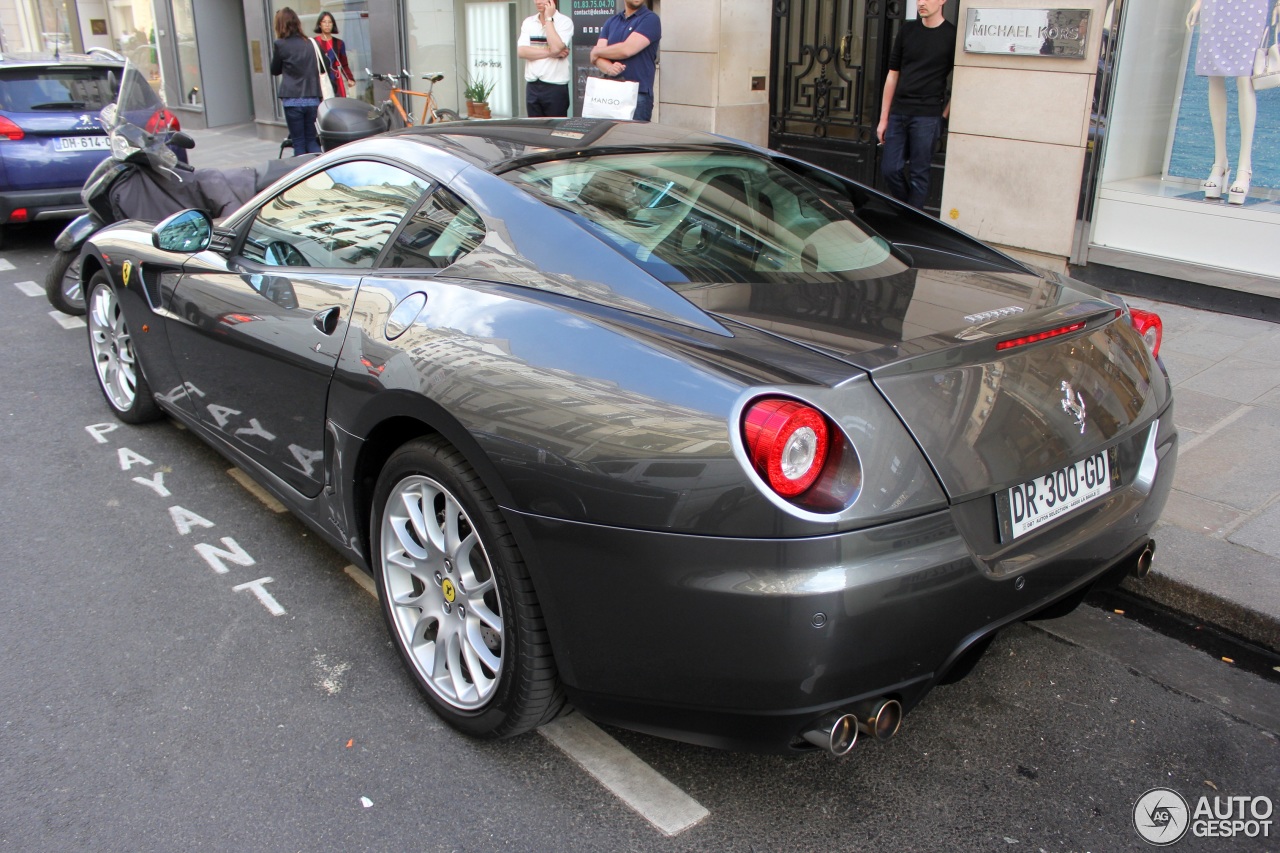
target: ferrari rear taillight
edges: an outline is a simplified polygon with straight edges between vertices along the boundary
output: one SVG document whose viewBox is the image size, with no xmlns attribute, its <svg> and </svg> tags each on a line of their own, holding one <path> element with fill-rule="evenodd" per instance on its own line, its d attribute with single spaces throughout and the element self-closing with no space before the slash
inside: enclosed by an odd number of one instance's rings
<svg viewBox="0 0 1280 853">
<path fill-rule="evenodd" d="M 23 139 L 25 135 L 25 131 L 10 119 L 0 115 L 0 139 L 6 139 L 16 141 Z"/>
<path fill-rule="evenodd" d="M 166 109 L 160 109 L 155 111 L 147 122 L 145 128 L 148 133 L 155 134 L 167 131 L 177 131 L 181 129 L 179 121 L 175 115 Z"/>
<path fill-rule="evenodd" d="M 1137 309 L 1130 308 L 1129 311 L 1131 323 L 1143 339 L 1153 356 L 1158 356 L 1162 340 L 1163 328 L 1161 319 L 1156 313 Z"/>
<path fill-rule="evenodd" d="M 744 437 L 748 454 L 755 469 L 774 491 L 783 497 L 792 498 L 805 492 L 817 479 L 827 458 L 831 433 L 825 417 L 816 409 L 792 400 L 774 398 L 757 401 L 746 412 L 744 419 Z"/>
</svg>

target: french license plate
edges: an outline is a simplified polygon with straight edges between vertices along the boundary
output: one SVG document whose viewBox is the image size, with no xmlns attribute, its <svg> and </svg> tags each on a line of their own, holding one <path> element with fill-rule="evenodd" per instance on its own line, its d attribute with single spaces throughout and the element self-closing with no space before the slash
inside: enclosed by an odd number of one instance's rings
<svg viewBox="0 0 1280 853">
<path fill-rule="evenodd" d="M 92 136 L 58 137 L 56 143 L 56 147 L 58 151 L 79 150 L 110 150 L 110 142 L 107 136 L 92 135 Z"/>
<path fill-rule="evenodd" d="M 1103 450 L 1056 471 L 1015 486 L 1005 492 L 1000 503 L 1001 524 L 1006 540 L 1019 537 L 1110 492 L 1116 470 L 1110 451 Z"/>
</svg>

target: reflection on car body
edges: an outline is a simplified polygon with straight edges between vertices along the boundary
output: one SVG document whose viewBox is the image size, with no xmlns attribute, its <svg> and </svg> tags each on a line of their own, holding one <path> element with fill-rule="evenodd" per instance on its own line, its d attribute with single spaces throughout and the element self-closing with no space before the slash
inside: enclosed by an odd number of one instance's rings
<svg viewBox="0 0 1280 853">
<path fill-rule="evenodd" d="M 124 224 L 96 234 L 83 255 L 95 367 L 107 402 L 127 422 L 171 414 L 220 449 L 376 580 L 389 634 L 426 701 L 453 727 L 477 737 L 514 736 L 558 715 L 569 703 L 598 720 L 703 744 L 777 751 L 850 748 L 859 732 L 886 738 L 931 688 L 964 675 L 998 630 L 1016 621 L 1067 610 L 1089 590 L 1150 559 L 1151 532 L 1171 486 L 1177 451 L 1169 381 L 1158 359 L 1159 320 L 1085 284 L 1035 271 L 870 189 L 786 156 L 707 135 L 620 122 L 576 120 L 572 137 L 557 133 L 563 120 L 513 120 L 412 128 L 322 155 L 216 228 L 204 217 L 191 252 L 152 250 L 167 238 Z M 1065 513 L 1014 529 L 1008 496 L 1024 483 L 1070 471 L 1105 452 L 1111 487 Z M 149 295 L 119 275 L 124 258 L 164 285 Z M 1064 381 L 1073 389 L 1078 412 L 1062 408 Z"/>
</svg>

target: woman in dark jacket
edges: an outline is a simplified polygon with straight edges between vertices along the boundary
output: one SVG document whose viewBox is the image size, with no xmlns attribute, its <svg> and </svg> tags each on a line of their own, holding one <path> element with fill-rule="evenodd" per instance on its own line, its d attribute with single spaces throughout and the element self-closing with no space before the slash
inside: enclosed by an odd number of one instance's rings
<svg viewBox="0 0 1280 853">
<path fill-rule="evenodd" d="M 312 40 L 302 35 L 300 19 L 290 7 L 284 7 L 277 12 L 274 19 L 274 30 L 277 37 L 274 43 L 270 71 L 273 76 L 282 76 L 277 92 L 282 103 L 295 155 L 321 152 L 316 127 L 317 108 L 320 102 L 319 67 L 316 50 Z"/>
<path fill-rule="evenodd" d="M 349 68 L 344 41 L 336 36 L 339 30 L 331 12 L 325 11 L 320 14 L 314 31 L 317 35 L 315 39 L 325 60 L 336 97 L 348 97 L 349 84 L 355 83 L 355 78 Z"/>
</svg>

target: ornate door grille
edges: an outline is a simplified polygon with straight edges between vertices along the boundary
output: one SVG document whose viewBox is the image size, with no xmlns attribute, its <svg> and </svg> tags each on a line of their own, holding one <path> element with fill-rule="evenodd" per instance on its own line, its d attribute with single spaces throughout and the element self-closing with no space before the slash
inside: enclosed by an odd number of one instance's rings
<svg viewBox="0 0 1280 853">
<path fill-rule="evenodd" d="M 769 146 L 802 158 L 869 185 L 884 187 L 878 170 L 877 128 L 890 50 L 903 20 L 906 0 L 775 0 L 774 5 Z M 941 187 L 940 157 L 935 157 L 931 198 L 928 206 L 936 210 Z"/>
</svg>

